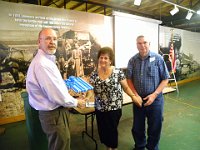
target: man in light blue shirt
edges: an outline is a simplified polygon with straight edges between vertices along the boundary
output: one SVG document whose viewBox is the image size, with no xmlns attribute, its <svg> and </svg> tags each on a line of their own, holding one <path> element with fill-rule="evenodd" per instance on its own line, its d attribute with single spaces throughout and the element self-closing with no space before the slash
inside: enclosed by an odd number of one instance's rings
<svg viewBox="0 0 200 150">
<path fill-rule="evenodd" d="M 57 37 L 56 32 L 52 29 L 47 28 L 41 30 L 38 37 L 38 42 L 39 48 L 37 53 L 33 59 L 30 65 L 27 73 L 26 86 L 29 96 L 29 102 L 31 106 L 35 109 L 39 111 L 39 117 L 41 124 L 43 130 L 47 136 L 48 140 L 48 144 L 49 150 L 57 149 L 58 150 L 70 150 L 70 135 L 68 125 L 68 119 L 69 111 L 64 107 L 78 107 L 82 108 L 85 107 L 85 101 L 81 99 L 76 99 L 71 96 L 68 92 L 68 90 L 60 73 L 55 63 L 55 57 L 54 55 L 56 51 L 57 47 Z"/>
</svg>

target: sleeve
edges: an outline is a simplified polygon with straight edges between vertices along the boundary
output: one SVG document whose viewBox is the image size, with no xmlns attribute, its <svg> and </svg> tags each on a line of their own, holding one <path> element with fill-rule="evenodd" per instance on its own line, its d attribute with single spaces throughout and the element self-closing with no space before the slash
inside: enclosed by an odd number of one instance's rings
<svg viewBox="0 0 200 150">
<path fill-rule="evenodd" d="M 90 78 L 89 83 L 93 85 L 94 85 L 95 81 L 95 72 L 92 72 Z"/>
<path fill-rule="evenodd" d="M 118 77 L 119 81 L 121 81 L 125 79 L 126 79 L 126 77 L 122 69 L 119 69 Z"/>
<path fill-rule="evenodd" d="M 50 101 L 53 103 L 55 103 L 65 107 L 76 107 L 77 105 L 77 100 L 70 95 L 63 79 L 56 65 L 50 66 L 39 65 L 35 68 L 37 71 L 36 77 L 40 85 L 43 92 L 46 93 L 47 96 L 49 101 Z"/>
<path fill-rule="evenodd" d="M 160 76 L 161 80 L 164 80 L 170 78 L 170 76 L 168 70 L 168 69 L 164 60 L 161 56 L 159 60 L 159 64 L 160 68 L 159 66 L 160 72 Z"/>
<path fill-rule="evenodd" d="M 134 67 L 133 62 L 133 58 L 129 60 L 127 67 L 126 78 L 128 79 L 132 79 L 133 73 L 133 65 Z"/>
</svg>

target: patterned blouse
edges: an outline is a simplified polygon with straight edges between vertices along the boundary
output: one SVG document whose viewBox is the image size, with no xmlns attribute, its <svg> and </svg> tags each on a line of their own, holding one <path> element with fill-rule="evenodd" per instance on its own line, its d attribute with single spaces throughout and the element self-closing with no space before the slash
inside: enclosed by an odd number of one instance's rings
<svg viewBox="0 0 200 150">
<path fill-rule="evenodd" d="M 98 75 L 97 71 L 93 72 L 91 75 L 90 79 L 90 83 L 94 86 L 95 100 L 95 108 L 100 111 L 104 112 L 114 110 L 120 109 L 122 108 L 123 96 L 122 88 L 120 82 L 120 81 L 125 79 L 125 75 L 122 70 L 115 68 L 114 67 L 112 74 L 105 80 L 101 80 L 99 76 Z"/>
</svg>

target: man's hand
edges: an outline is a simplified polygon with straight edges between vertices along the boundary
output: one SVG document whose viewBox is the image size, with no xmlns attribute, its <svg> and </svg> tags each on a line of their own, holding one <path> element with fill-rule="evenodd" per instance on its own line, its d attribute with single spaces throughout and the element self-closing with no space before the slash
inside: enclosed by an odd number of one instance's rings
<svg viewBox="0 0 200 150">
<path fill-rule="evenodd" d="M 152 104 L 156 98 L 158 96 L 154 93 L 151 94 L 147 96 L 142 100 L 145 100 L 146 101 L 144 105 L 144 106 L 148 106 Z"/>
<path fill-rule="evenodd" d="M 83 109 L 81 108 L 85 108 L 85 100 L 79 98 L 77 99 L 78 101 L 77 107 Z"/>
</svg>

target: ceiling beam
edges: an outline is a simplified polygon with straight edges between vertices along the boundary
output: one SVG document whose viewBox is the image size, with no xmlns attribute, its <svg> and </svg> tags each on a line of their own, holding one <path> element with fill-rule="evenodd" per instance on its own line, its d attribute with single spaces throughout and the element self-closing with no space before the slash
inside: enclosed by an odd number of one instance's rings
<svg viewBox="0 0 200 150">
<path fill-rule="evenodd" d="M 85 3 L 81 2 L 83 3 L 78 3 L 69 9 L 75 10 L 73 9 L 79 9 L 77 8 L 81 6 Z"/>
<path fill-rule="evenodd" d="M 26 3 L 38 5 L 38 0 L 24 0 L 24 3 Z"/>
<path fill-rule="evenodd" d="M 86 2 L 88 3 L 97 5 L 101 6 L 105 7 L 103 6 L 109 7 L 115 10 L 119 10 L 127 12 L 132 14 L 136 14 L 144 16 L 151 18 L 155 18 L 157 16 L 153 15 L 150 15 L 152 14 L 147 11 L 142 11 L 138 10 L 135 8 L 136 9 L 129 7 L 121 6 L 117 4 L 110 1 L 106 1 L 92 0 L 72 0 L 75 1 L 82 2 Z"/>
</svg>

